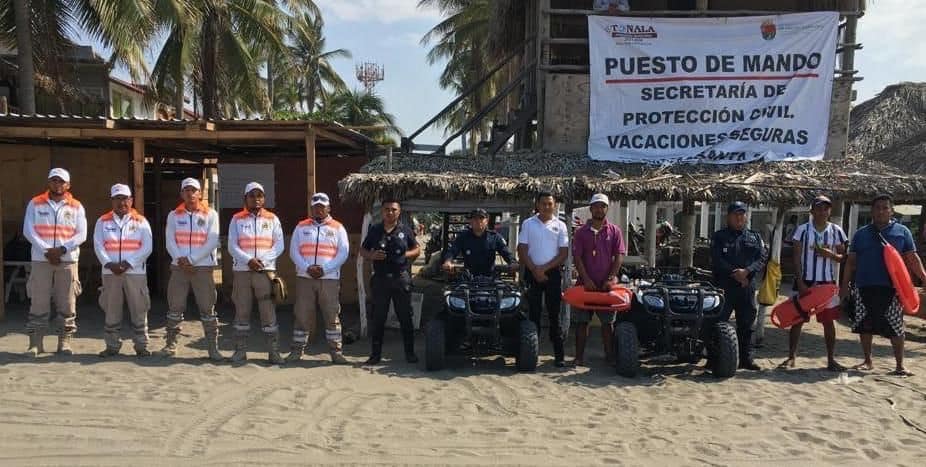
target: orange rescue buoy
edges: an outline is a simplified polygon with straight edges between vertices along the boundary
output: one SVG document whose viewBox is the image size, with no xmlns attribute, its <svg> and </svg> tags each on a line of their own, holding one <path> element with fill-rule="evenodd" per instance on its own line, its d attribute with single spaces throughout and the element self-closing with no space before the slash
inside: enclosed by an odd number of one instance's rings
<svg viewBox="0 0 926 467">
<path fill-rule="evenodd" d="M 563 300 L 570 305 L 576 308 L 586 310 L 620 312 L 628 311 L 631 306 L 632 291 L 626 287 L 619 285 L 613 286 L 611 290 L 607 292 L 596 292 L 586 291 L 584 286 L 579 285 L 568 288 L 562 295 Z"/>
<path fill-rule="evenodd" d="M 901 305 L 905 314 L 914 315 L 918 313 L 920 302 L 920 298 L 913 284 L 912 279 L 902 257 L 896 248 L 888 242 L 881 235 L 881 239 L 883 246 L 883 257 L 888 273 Z"/>
<path fill-rule="evenodd" d="M 827 305 L 838 295 L 839 289 L 835 284 L 825 284 L 811 287 L 810 287 L 807 294 L 801 297 L 796 295 L 774 307 L 770 318 L 772 323 L 777 327 L 784 329 L 799 323 L 807 321 L 810 317 L 827 309 Z"/>
</svg>

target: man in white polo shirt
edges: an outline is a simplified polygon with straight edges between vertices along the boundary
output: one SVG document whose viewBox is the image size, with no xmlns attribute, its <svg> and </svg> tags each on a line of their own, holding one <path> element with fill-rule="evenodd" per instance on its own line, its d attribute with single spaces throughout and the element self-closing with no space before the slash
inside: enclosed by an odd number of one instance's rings
<svg viewBox="0 0 926 467">
<path fill-rule="evenodd" d="M 518 261 L 526 266 L 526 271 L 524 279 L 528 289 L 529 316 L 539 330 L 543 304 L 545 300 L 550 324 L 550 336 L 554 349 L 554 359 L 556 367 L 564 367 L 564 334 L 560 327 L 560 308 L 562 289 L 562 266 L 568 257 L 569 238 L 566 225 L 556 217 L 557 205 L 554 195 L 548 192 L 541 192 L 535 198 L 535 207 L 537 214 L 527 219 L 522 223 L 518 238 Z"/>
</svg>

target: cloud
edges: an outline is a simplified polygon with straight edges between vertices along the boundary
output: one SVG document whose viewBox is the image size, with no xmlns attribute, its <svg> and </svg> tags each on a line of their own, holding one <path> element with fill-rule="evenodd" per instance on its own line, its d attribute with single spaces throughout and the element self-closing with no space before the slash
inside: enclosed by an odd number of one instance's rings
<svg viewBox="0 0 926 467">
<path fill-rule="evenodd" d="M 424 8 L 418 9 L 418 0 L 315 0 L 322 9 L 324 14 L 329 17 L 333 17 L 346 21 L 368 21 L 379 22 L 388 24 L 401 21 L 414 20 L 435 20 L 440 18 L 439 12 L 433 8 Z"/>
</svg>

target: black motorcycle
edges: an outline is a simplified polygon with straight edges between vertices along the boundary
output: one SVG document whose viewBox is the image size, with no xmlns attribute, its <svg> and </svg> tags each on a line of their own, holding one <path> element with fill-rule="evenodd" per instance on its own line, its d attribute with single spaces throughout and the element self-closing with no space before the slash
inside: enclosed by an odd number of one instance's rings
<svg viewBox="0 0 926 467">
<path fill-rule="evenodd" d="M 538 331 L 534 323 L 528 319 L 522 309 L 522 297 L 518 286 L 511 279 L 503 277 L 508 266 L 497 266 L 491 276 L 475 276 L 464 269 L 455 282 L 444 289 L 444 310 L 425 326 L 425 366 L 428 372 L 445 368 L 447 355 L 468 355 L 475 358 L 493 355 L 514 356 L 518 371 L 533 371 L 537 367 L 539 348 Z"/>
</svg>

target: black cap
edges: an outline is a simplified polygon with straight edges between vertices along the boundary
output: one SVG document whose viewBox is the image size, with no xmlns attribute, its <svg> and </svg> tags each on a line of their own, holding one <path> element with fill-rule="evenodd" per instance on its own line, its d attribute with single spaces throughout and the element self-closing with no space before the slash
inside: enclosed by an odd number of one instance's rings
<svg viewBox="0 0 926 467">
<path fill-rule="evenodd" d="M 488 214 L 486 210 L 481 208 L 477 208 L 477 209 L 472 210 L 469 214 L 468 218 L 471 219 L 477 217 L 479 217 L 488 218 Z"/>
<path fill-rule="evenodd" d="M 886 200 L 893 204 L 893 198 L 891 194 L 887 193 L 881 193 L 876 195 L 876 196 L 872 198 L 871 203 L 873 205 L 877 202 L 879 201 Z"/>
<path fill-rule="evenodd" d="M 747 206 L 744 202 L 736 201 L 729 204 L 727 209 L 727 213 L 730 214 L 737 212 L 747 212 Z"/>
<path fill-rule="evenodd" d="M 814 198 L 812 202 L 812 206 L 815 206 L 823 204 L 827 204 L 831 206 L 833 204 L 830 198 L 824 195 L 819 195 Z"/>
</svg>

